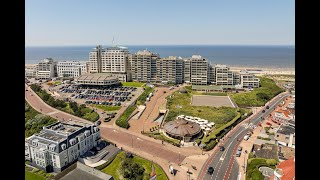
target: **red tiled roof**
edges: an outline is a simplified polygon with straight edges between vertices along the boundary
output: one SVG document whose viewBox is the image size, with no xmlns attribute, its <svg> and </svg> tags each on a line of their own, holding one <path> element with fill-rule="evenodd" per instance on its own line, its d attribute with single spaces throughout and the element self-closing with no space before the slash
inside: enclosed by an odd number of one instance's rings
<svg viewBox="0 0 320 180">
<path fill-rule="evenodd" d="M 280 163 L 277 167 L 278 168 L 280 168 L 283 172 L 284 175 L 281 178 L 281 180 L 293 180 L 294 177 L 295 179 L 295 164 L 294 157 L 293 157 L 289 159 Z M 274 175 L 273 174 L 270 178 L 270 180 L 273 180 L 274 179 Z"/>
</svg>

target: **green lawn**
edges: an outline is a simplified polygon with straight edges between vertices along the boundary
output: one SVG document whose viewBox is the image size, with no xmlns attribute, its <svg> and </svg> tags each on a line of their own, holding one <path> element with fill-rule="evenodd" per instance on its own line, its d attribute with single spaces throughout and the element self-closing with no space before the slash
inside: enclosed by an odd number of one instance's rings
<svg viewBox="0 0 320 180">
<path fill-rule="evenodd" d="M 167 107 L 169 110 L 169 112 L 167 116 L 165 121 L 170 121 L 174 120 L 177 116 L 181 114 L 189 116 L 194 116 L 202 118 L 212 122 L 214 122 L 218 125 L 219 124 L 225 124 L 234 118 L 237 114 L 237 109 L 230 107 L 222 107 L 200 106 L 193 106 L 190 104 L 192 95 L 191 93 L 186 93 L 174 92 L 172 96 L 172 98 L 171 99 L 169 95 L 167 98 L 168 102 L 167 103 Z M 181 106 L 183 108 L 178 108 L 177 106 Z"/>
<path fill-rule="evenodd" d="M 277 162 L 275 159 L 271 159 L 255 158 L 250 158 L 247 163 L 247 167 L 246 172 L 247 170 L 246 176 L 246 180 L 263 180 L 264 178 L 264 177 L 260 171 L 259 172 L 259 167 L 264 166 L 269 167 L 273 169 L 275 169 L 275 166 Z"/>
<path fill-rule="evenodd" d="M 117 180 L 124 179 L 120 173 L 119 171 L 120 169 L 121 162 L 126 158 L 125 155 L 126 153 L 123 151 L 121 151 L 111 163 L 105 168 L 100 171 L 104 172 L 113 176 L 115 180 Z M 133 161 L 142 165 L 145 169 L 143 180 L 148 180 L 150 179 L 151 167 L 151 162 L 147 160 L 137 156 L 133 156 Z M 164 171 L 156 164 L 154 164 L 156 169 L 157 179 L 158 180 L 168 180 L 167 176 L 166 176 Z"/>
<path fill-rule="evenodd" d="M 62 84 L 61 81 L 56 81 L 52 84 L 57 85 L 58 85 Z"/>
<path fill-rule="evenodd" d="M 121 82 L 122 86 L 137 87 L 141 87 L 146 83 L 136 82 Z"/>
<path fill-rule="evenodd" d="M 27 171 L 25 171 L 25 180 L 45 180 L 46 178 L 37 174 Z"/>
<path fill-rule="evenodd" d="M 103 110 L 106 111 L 116 111 L 122 108 L 120 107 L 122 106 L 115 106 L 101 105 L 93 105 L 93 106 Z"/>
<path fill-rule="evenodd" d="M 234 100 L 239 107 L 244 107 L 263 106 L 267 102 L 280 93 L 284 91 L 283 89 L 277 86 L 273 80 L 265 77 L 260 77 L 259 76 L 260 80 L 261 87 L 257 88 L 250 92 L 244 93 L 230 94 L 230 95 Z"/>
</svg>

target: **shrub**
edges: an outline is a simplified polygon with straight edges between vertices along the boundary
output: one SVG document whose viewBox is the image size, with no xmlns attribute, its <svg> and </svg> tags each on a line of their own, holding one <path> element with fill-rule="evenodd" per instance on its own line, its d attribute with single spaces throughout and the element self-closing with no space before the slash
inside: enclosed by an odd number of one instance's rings
<svg viewBox="0 0 320 180">
<path fill-rule="evenodd" d="M 129 128 L 128 119 L 132 113 L 133 113 L 136 108 L 136 107 L 134 104 L 133 106 L 129 106 L 120 117 L 116 120 L 116 124 L 121 127 L 126 128 L 126 129 Z"/>
</svg>

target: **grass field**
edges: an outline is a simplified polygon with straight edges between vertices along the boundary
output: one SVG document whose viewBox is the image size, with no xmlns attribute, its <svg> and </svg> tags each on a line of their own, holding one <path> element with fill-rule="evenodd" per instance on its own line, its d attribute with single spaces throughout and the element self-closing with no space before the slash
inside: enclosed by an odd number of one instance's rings
<svg viewBox="0 0 320 180">
<path fill-rule="evenodd" d="M 257 88 L 250 92 L 245 93 L 231 94 L 230 95 L 234 100 L 236 104 L 240 107 L 246 107 L 263 106 L 267 102 L 280 93 L 284 91 L 283 89 L 277 86 L 273 80 L 265 77 L 260 77 L 259 76 L 260 80 L 261 87 Z"/>
<path fill-rule="evenodd" d="M 167 103 L 167 107 L 169 110 L 169 112 L 167 116 L 166 121 L 171 121 L 175 119 L 175 117 L 181 114 L 190 116 L 194 116 L 202 118 L 215 123 L 218 125 L 219 124 L 224 124 L 228 122 L 234 118 L 237 114 L 235 108 L 227 107 L 221 107 L 199 106 L 192 106 L 190 103 L 192 94 L 190 93 L 186 93 L 174 92 L 171 99 L 169 95 L 167 98 L 168 102 Z"/>
<path fill-rule="evenodd" d="M 146 83 L 136 82 L 121 82 L 122 86 L 137 87 L 141 87 Z"/>
<path fill-rule="evenodd" d="M 249 180 L 257 180 L 264 179 L 264 177 L 260 171 L 259 172 L 259 167 L 264 166 L 274 169 L 277 162 L 276 160 L 272 159 L 254 158 L 252 158 L 248 160 L 247 168 L 246 179 Z"/>
<path fill-rule="evenodd" d="M 37 174 L 27 171 L 25 171 L 25 180 L 45 180 L 46 178 Z"/>
<path fill-rule="evenodd" d="M 115 180 L 117 180 L 124 179 L 120 173 L 119 171 L 120 169 L 121 163 L 126 157 L 125 158 L 125 153 L 126 152 L 122 151 L 116 157 L 107 167 L 101 170 L 101 171 L 111 175 L 113 176 Z M 137 156 L 134 156 L 133 158 L 134 162 L 141 164 L 145 169 L 143 180 L 149 180 L 150 178 L 150 174 L 152 170 L 151 167 L 151 162 L 147 160 Z M 164 171 L 156 164 L 155 165 L 157 177 L 157 180 L 168 180 L 167 176 L 166 176 Z"/>
<path fill-rule="evenodd" d="M 120 107 L 122 106 L 115 106 L 101 105 L 93 105 L 93 106 L 103 110 L 106 111 L 117 111 L 122 108 Z"/>
</svg>

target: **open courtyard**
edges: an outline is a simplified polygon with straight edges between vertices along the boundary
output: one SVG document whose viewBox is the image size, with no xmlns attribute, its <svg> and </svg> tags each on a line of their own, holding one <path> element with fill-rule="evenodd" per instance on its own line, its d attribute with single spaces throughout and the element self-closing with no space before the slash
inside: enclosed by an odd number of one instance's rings
<svg viewBox="0 0 320 180">
<path fill-rule="evenodd" d="M 236 107 L 231 100 L 229 96 L 219 96 L 201 95 L 193 95 L 192 98 L 192 105 L 195 106 L 208 106 L 219 107 L 223 106 L 228 107 Z"/>
</svg>

